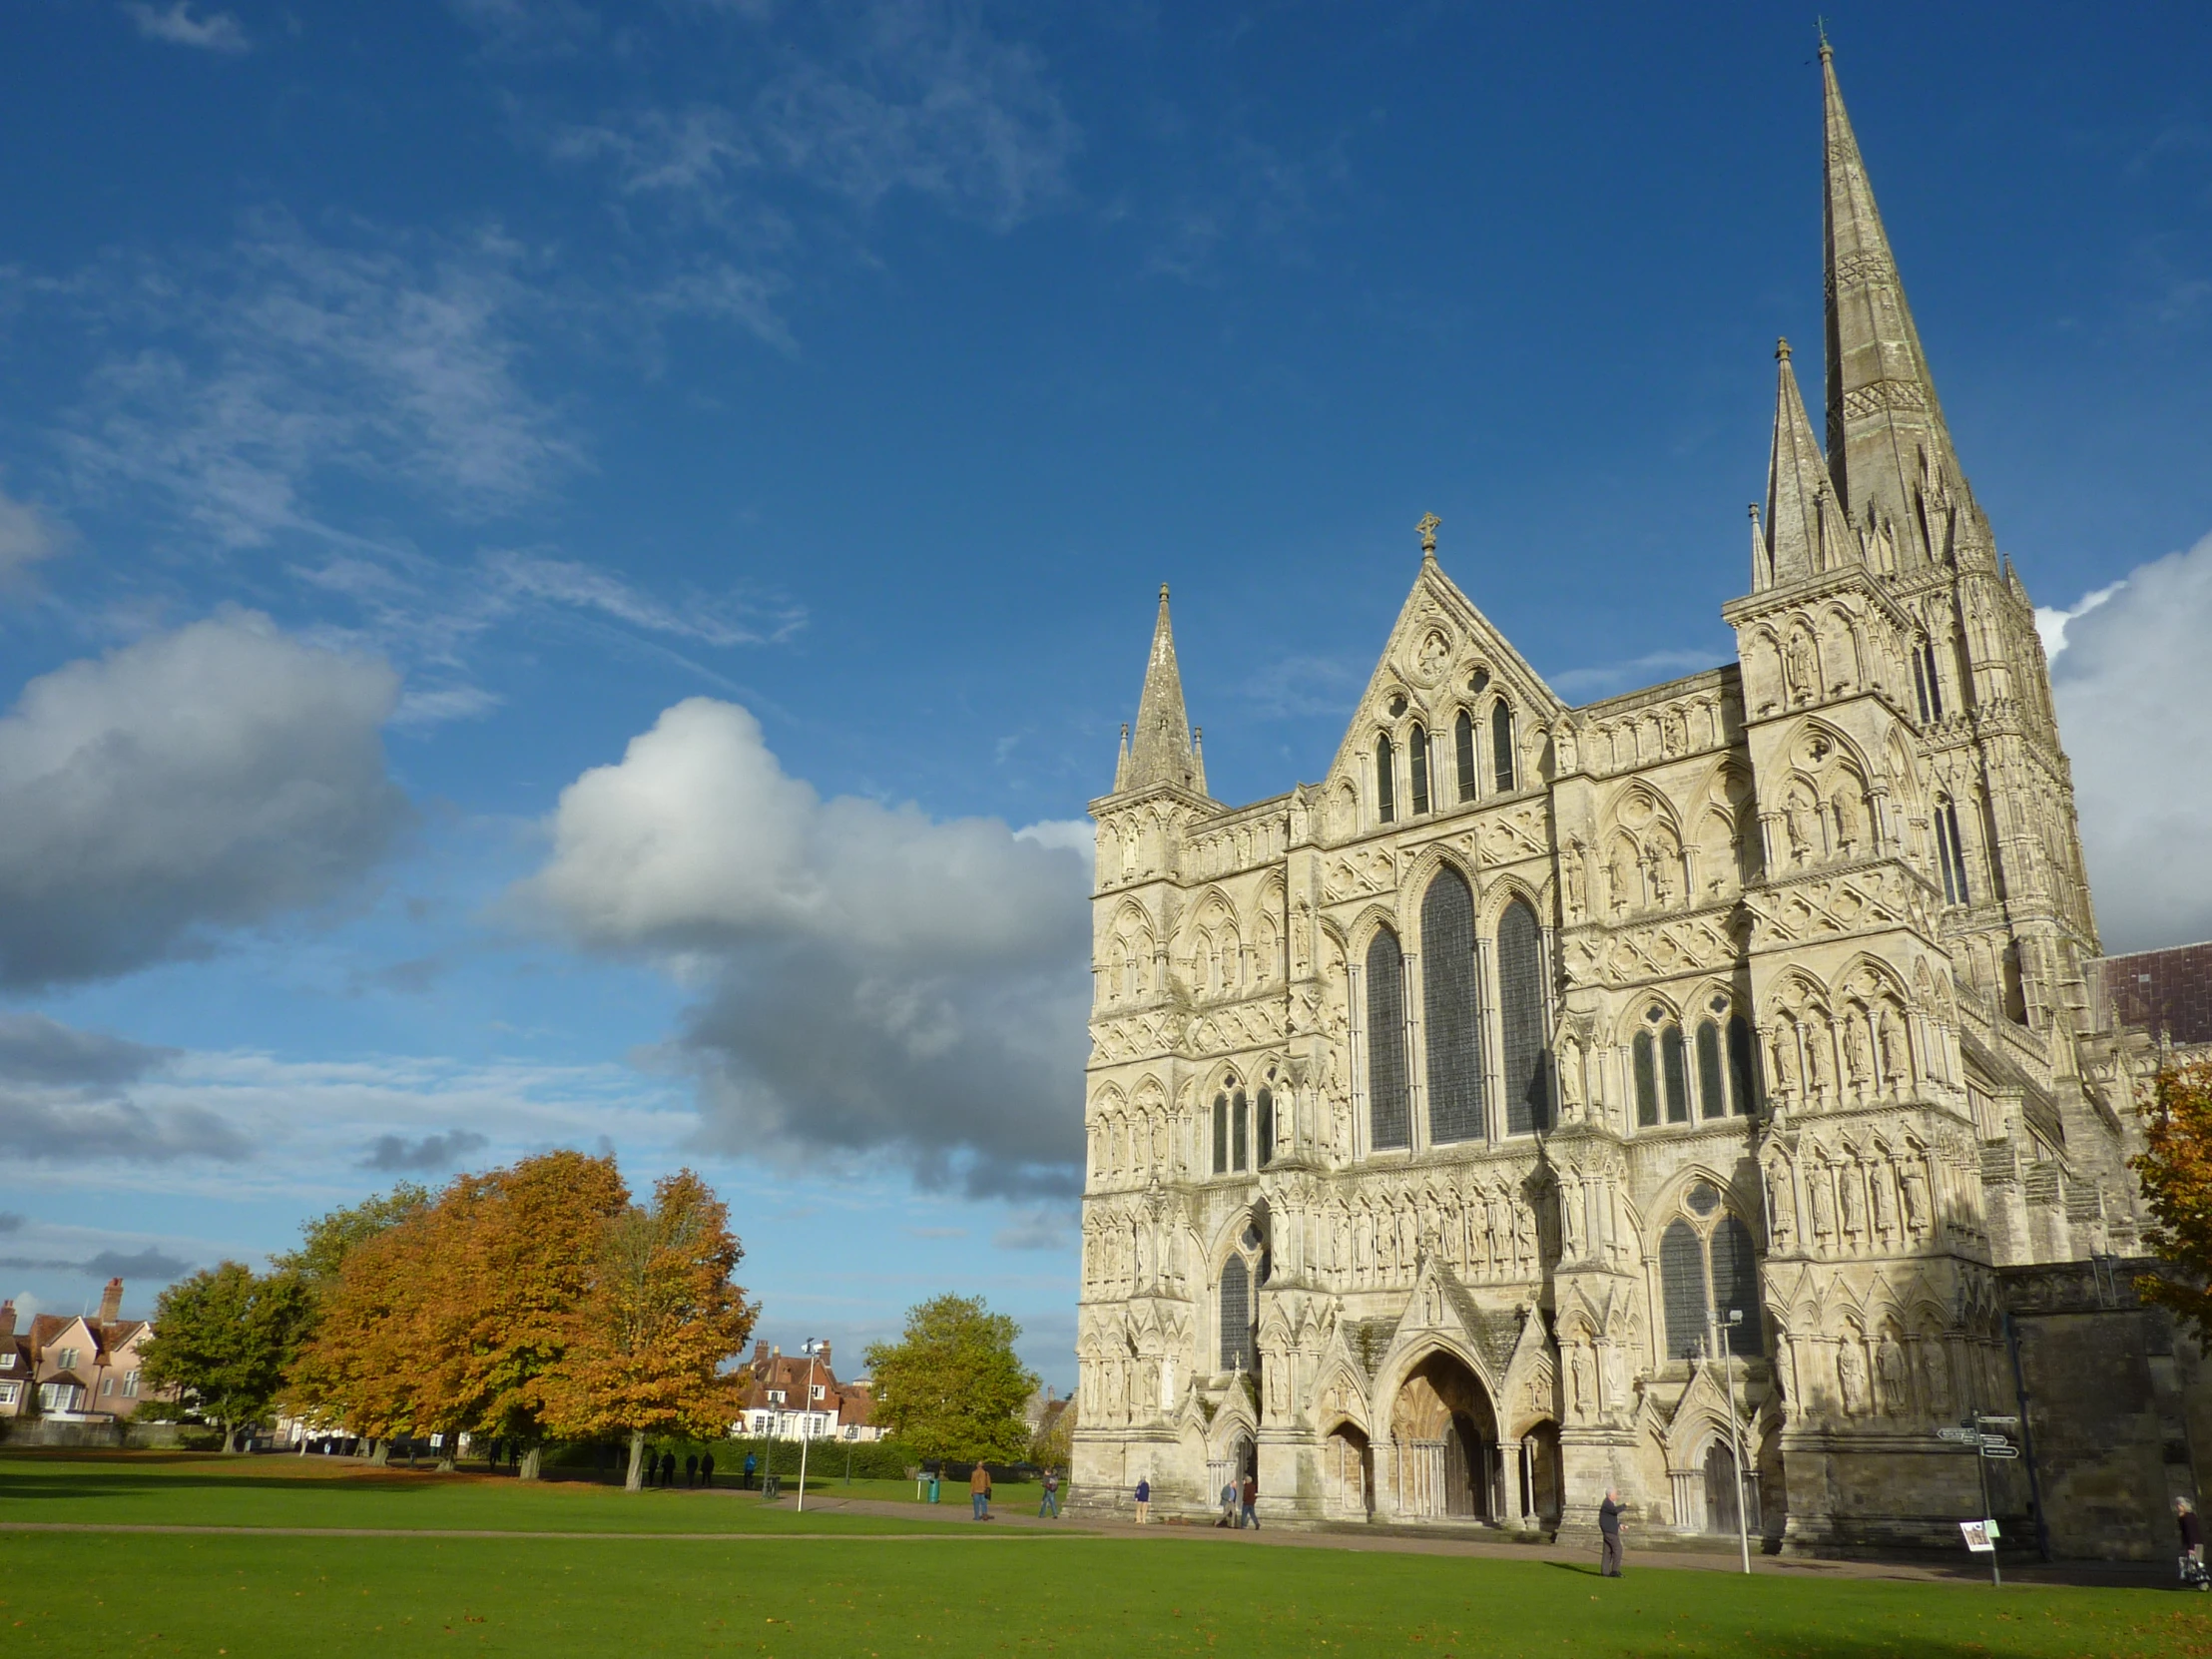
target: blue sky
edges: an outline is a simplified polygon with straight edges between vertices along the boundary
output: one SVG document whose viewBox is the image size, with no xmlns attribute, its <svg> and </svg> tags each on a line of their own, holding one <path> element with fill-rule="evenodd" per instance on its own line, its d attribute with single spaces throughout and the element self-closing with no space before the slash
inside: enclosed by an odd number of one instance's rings
<svg viewBox="0 0 2212 1659">
<path fill-rule="evenodd" d="M 866 1341 L 938 1289 L 978 1291 L 1022 1320 L 1048 1380 L 1073 1380 L 1069 1169 L 1078 1147 L 1085 871 L 1074 848 L 1136 695 L 1157 584 L 1173 583 L 1180 655 L 1215 794 L 1241 802 L 1319 775 L 1415 568 L 1414 518 L 1439 514 L 1443 565 L 1565 695 L 1586 700 L 1722 660 L 1764 470 L 1777 334 L 1819 362 L 1819 92 L 1811 19 L 1780 8 L 781 4 L 773 0 L 396 0 L 374 7 L 21 0 L 0 79 L 0 1289 L 74 1307 L 120 1262 L 140 1310 L 176 1266 L 281 1247 L 301 1217 L 381 1186 L 560 1143 L 616 1145 L 635 1184 L 693 1160 L 731 1197 L 771 1339 Z M 2010 6 L 1836 8 L 1837 62 L 1964 465 L 2048 621 L 2108 947 L 2212 936 L 2204 624 L 2212 623 L 2212 17 L 2200 5 Z"/>
</svg>

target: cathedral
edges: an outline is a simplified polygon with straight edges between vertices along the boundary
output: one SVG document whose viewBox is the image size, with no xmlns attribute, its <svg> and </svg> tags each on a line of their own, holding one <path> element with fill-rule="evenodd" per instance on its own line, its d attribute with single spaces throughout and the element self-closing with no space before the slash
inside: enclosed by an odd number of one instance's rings
<svg viewBox="0 0 2212 1659">
<path fill-rule="evenodd" d="M 1225 1482 L 1252 1474 L 1263 1520 L 1583 1531 L 1612 1487 L 1644 1534 L 1738 1534 L 1770 1549 L 1955 1548 L 1990 1468 L 1993 1510 L 2054 1530 L 2111 1531 L 2111 1492 L 2139 1479 L 2152 1521 L 2172 1485 L 2173 1340 L 2125 1290 L 2138 1228 L 2132 1076 L 2091 1007 L 2098 939 L 2034 611 L 1960 468 L 1825 44 L 1826 452 L 1781 344 L 1766 499 L 1752 508 L 1748 591 L 1722 609 L 1737 646 L 1727 666 L 1578 708 L 1561 701 L 1443 571 L 1425 518 L 1417 576 L 1324 781 L 1243 807 L 1213 800 L 1183 700 L 1164 587 L 1140 701 L 1097 821 L 1074 1483 L 1079 1502 L 1111 1507 L 1148 1478 L 1154 1515 L 1210 1513 Z M 2044 1423 L 2077 1394 L 2089 1411 L 2122 1348 L 2167 1386 L 2126 1455 Z M 2024 1401 L 2028 1462 L 1987 1463 L 1935 1433 L 1975 1411 L 2019 1419 Z"/>
</svg>

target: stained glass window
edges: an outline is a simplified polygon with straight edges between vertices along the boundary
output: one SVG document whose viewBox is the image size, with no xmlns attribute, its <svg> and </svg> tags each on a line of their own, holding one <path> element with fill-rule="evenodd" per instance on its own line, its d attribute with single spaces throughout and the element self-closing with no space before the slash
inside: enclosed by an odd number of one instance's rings
<svg viewBox="0 0 2212 1659">
<path fill-rule="evenodd" d="M 1701 1115 L 1708 1120 L 1727 1116 L 1727 1085 L 1722 1060 L 1719 1027 L 1713 1019 L 1704 1019 L 1698 1027 L 1696 1057 Z"/>
<path fill-rule="evenodd" d="M 1498 924 L 1497 949 L 1505 1108 L 1508 1134 L 1549 1130 L 1546 1018 L 1539 926 L 1532 908 L 1517 898 L 1507 905 Z"/>
<path fill-rule="evenodd" d="M 1740 1014 L 1729 1019 L 1729 1053 L 1735 1112 L 1739 1115 L 1751 1115 L 1756 1111 L 1758 1098 L 1756 1060 L 1750 1023 Z"/>
<path fill-rule="evenodd" d="M 1394 818 L 1394 750 L 1387 735 L 1379 737 L 1376 750 L 1377 798 L 1378 820 L 1382 823 L 1391 823 Z"/>
<path fill-rule="evenodd" d="M 1756 1255 L 1750 1231 L 1734 1216 L 1725 1218 L 1713 1233 L 1710 1243 L 1713 1293 L 1723 1328 L 1728 1330 L 1729 1351 L 1740 1357 L 1755 1358 L 1764 1353 Z M 1742 1325 L 1732 1328 L 1726 1326 L 1728 1309 L 1742 1309 Z"/>
<path fill-rule="evenodd" d="M 1471 892 L 1460 873 L 1446 868 L 1431 880 L 1420 907 L 1424 1021 L 1426 1034 L 1429 1137 L 1438 1144 L 1479 1139 L 1486 1133 L 1475 986 L 1474 924 Z"/>
<path fill-rule="evenodd" d="M 1271 1161 L 1275 1143 L 1274 1100 L 1271 1088 L 1262 1086 L 1256 1096 L 1257 1112 L 1256 1130 L 1257 1166 L 1264 1169 Z"/>
<path fill-rule="evenodd" d="M 1248 1096 L 1240 1088 L 1234 1095 L 1231 1112 L 1233 1147 L 1232 1169 L 1242 1172 L 1250 1168 Z"/>
<path fill-rule="evenodd" d="M 1633 1044 L 1633 1063 L 1638 1125 L 1651 1128 L 1659 1122 L 1654 1037 L 1649 1029 L 1637 1031 Z"/>
<path fill-rule="evenodd" d="M 1222 1271 L 1219 1289 L 1220 1341 L 1220 1366 L 1225 1372 L 1239 1367 L 1248 1372 L 1254 1371 L 1251 1290 L 1249 1272 L 1241 1256 L 1232 1256 Z"/>
<path fill-rule="evenodd" d="M 1416 816 L 1425 815 L 1430 810 L 1428 768 L 1429 762 L 1427 736 L 1423 727 L 1417 724 L 1411 730 L 1408 742 L 1411 811 Z"/>
<path fill-rule="evenodd" d="M 1228 1118 L 1229 1110 L 1228 1096 L 1224 1093 L 1217 1095 L 1213 1110 L 1213 1170 L 1216 1175 L 1226 1173 L 1229 1168 Z"/>
<path fill-rule="evenodd" d="M 1461 710 L 1454 721 L 1454 747 L 1456 767 L 1457 797 L 1461 804 L 1475 801 L 1477 792 L 1474 731 L 1472 719 L 1465 710 Z"/>
<path fill-rule="evenodd" d="M 1395 935 L 1386 928 L 1379 930 L 1367 953 L 1367 995 L 1371 1145 L 1377 1149 L 1404 1148 L 1409 1145 L 1409 1084 L 1404 1025 L 1405 1008 L 1402 955 Z"/>
<path fill-rule="evenodd" d="M 1496 789 L 1501 793 L 1511 792 L 1516 786 L 1513 717 L 1510 705 L 1501 699 L 1493 706 L 1491 718 L 1493 753 L 1493 777 Z"/>
<path fill-rule="evenodd" d="M 1679 1218 L 1669 1225 L 1662 1237 L 1660 1263 L 1668 1357 L 1675 1359 L 1692 1358 L 1708 1335 L 1708 1313 L 1706 1268 L 1702 1244 L 1688 1222 Z"/>
<path fill-rule="evenodd" d="M 1667 1120 L 1670 1124 L 1689 1122 L 1690 1116 L 1687 1086 L 1685 1045 L 1680 1025 L 1670 1022 L 1664 1028 L 1661 1041 L 1662 1067 L 1666 1090 Z"/>
</svg>

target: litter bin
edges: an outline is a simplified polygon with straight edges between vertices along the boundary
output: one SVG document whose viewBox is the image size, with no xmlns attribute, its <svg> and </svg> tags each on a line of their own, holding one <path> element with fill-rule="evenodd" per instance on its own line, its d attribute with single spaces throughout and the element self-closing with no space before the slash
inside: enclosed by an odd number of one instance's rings
<svg viewBox="0 0 2212 1659">
<path fill-rule="evenodd" d="M 940 1474 L 933 1473 L 929 1476 L 927 1501 L 932 1504 L 938 1503 L 940 1499 Z"/>
</svg>

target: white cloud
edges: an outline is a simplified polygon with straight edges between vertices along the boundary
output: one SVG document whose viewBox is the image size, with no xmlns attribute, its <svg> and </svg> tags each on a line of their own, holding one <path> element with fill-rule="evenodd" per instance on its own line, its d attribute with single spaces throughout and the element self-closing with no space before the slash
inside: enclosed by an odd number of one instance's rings
<svg viewBox="0 0 2212 1659">
<path fill-rule="evenodd" d="M 2212 535 L 2187 550 L 2137 568 L 2123 581 L 2065 612 L 2061 647 L 2052 657 L 2053 690 L 2064 744 L 2072 765 L 2077 810 L 2102 939 L 2106 950 L 2121 951 L 2212 939 Z"/>
<path fill-rule="evenodd" d="M 515 902 L 592 948 L 658 955 L 703 991 L 668 1059 L 698 1076 L 708 1143 L 728 1150 L 887 1152 L 906 1160 L 926 1182 L 961 1179 L 972 1192 L 1066 1191 L 1079 1150 L 1081 1075 L 1088 1001 L 1088 863 L 1065 827 L 1035 827 L 1024 836 L 990 820 L 935 821 L 920 812 L 847 797 L 827 801 L 784 772 L 746 709 L 697 698 L 672 708 L 613 765 L 587 773 L 565 791 L 551 825 L 552 851 L 544 868 L 515 891 Z"/>
<path fill-rule="evenodd" d="M 634 627 L 724 648 L 786 639 L 804 622 L 805 610 L 794 606 L 752 607 L 734 598 L 690 594 L 682 605 L 673 605 L 642 592 L 606 570 L 585 563 L 511 551 L 486 554 L 485 566 L 513 595 L 595 612 Z"/>
<path fill-rule="evenodd" d="M 1563 698 L 1585 697 L 1594 700 L 1628 689 L 1637 689 L 1663 679 L 1691 674 L 1716 666 L 1720 660 L 1715 653 L 1672 649 L 1650 653 L 1620 663 L 1562 671 L 1547 677 L 1547 683 Z"/>
<path fill-rule="evenodd" d="M 378 729 L 393 710 L 398 679 L 384 663 L 304 647 L 253 612 L 228 611 L 213 619 L 139 641 L 96 661 L 78 661 L 28 684 L 0 729 L 0 984 L 22 987 L 119 974 L 166 957 L 205 954 L 224 931 L 340 897 L 381 857 L 410 816 L 404 797 L 387 773 Z"/>
<path fill-rule="evenodd" d="M 2039 606 L 2034 609 L 2035 625 L 2047 659 L 2053 661 L 2066 648 L 2068 624 L 2106 603 L 2125 586 L 2124 579 L 2083 596 L 2070 610 Z"/>
<path fill-rule="evenodd" d="M 139 0 L 131 0 L 122 8 L 134 19 L 141 37 L 231 56 L 248 52 L 252 44 L 239 21 L 232 13 L 220 11 L 195 18 L 189 0 L 178 0 L 164 11 Z"/>
<path fill-rule="evenodd" d="M 58 553 L 65 540 L 63 529 L 34 506 L 0 493 L 0 592 L 27 584 L 31 566 Z"/>
</svg>

